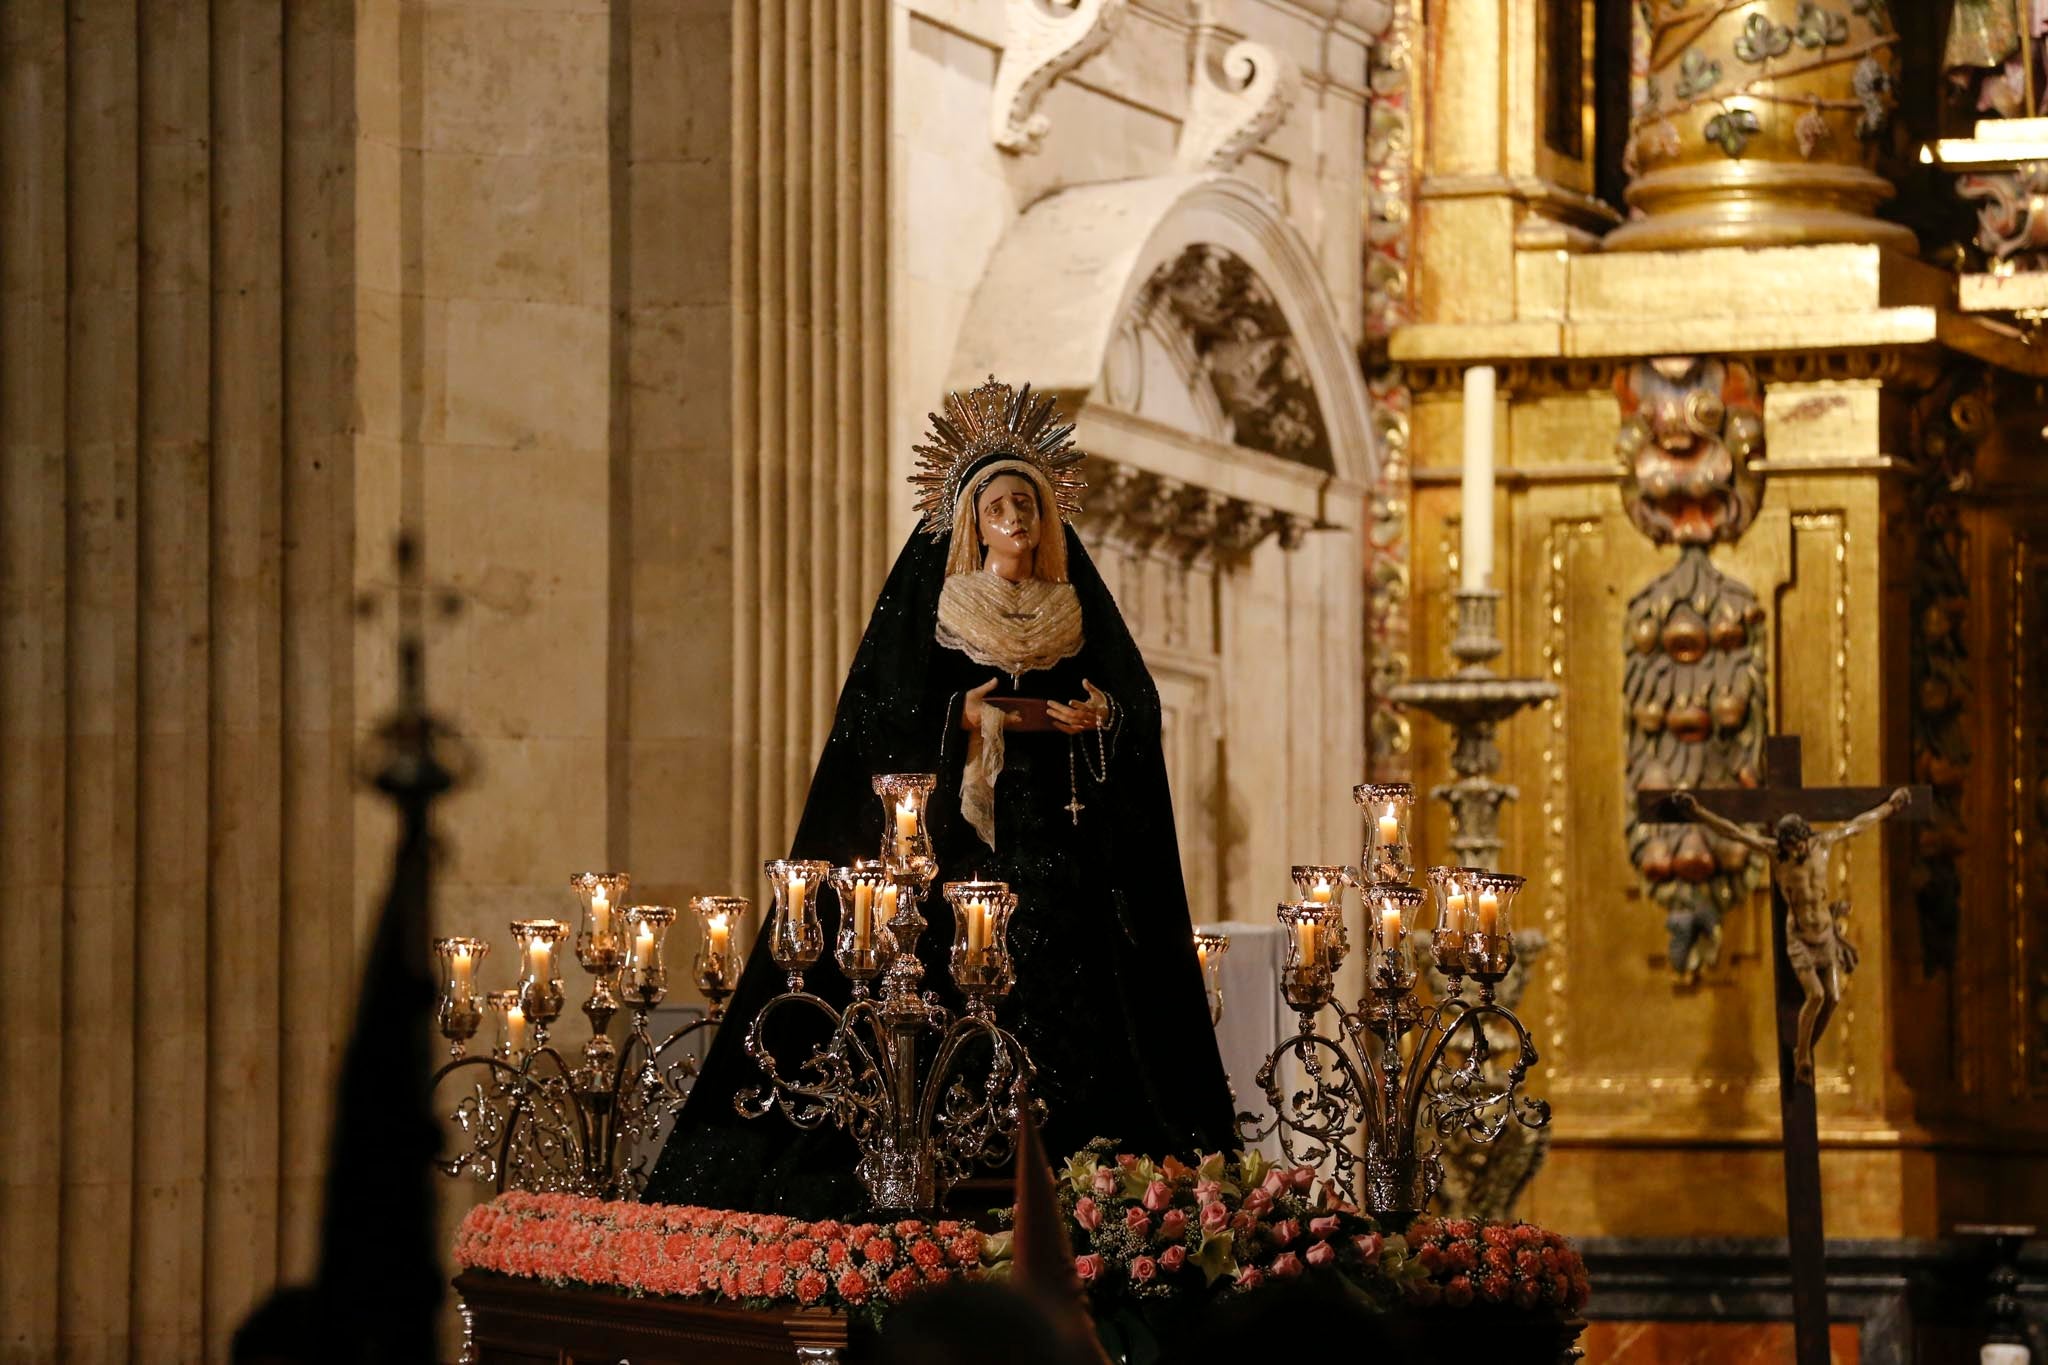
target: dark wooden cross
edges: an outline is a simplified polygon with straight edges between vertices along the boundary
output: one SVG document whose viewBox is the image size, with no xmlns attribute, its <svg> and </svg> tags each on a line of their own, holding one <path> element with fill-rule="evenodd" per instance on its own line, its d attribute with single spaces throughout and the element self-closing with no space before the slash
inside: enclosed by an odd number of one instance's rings
<svg viewBox="0 0 2048 1365">
<path fill-rule="evenodd" d="M 1786 955 L 1786 908 L 1774 877 L 1772 929 L 1783 1153 L 1797 1365 L 1829 1365 L 1828 1315 L 1816 1103 L 1813 1086 L 1797 1079 L 1794 1056 L 1803 993 Z M 1691 791 L 1701 806 L 1732 821 L 1770 826 L 1785 815 L 1799 814 L 1812 823 L 1841 823 L 1883 802 L 1895 788 L 1863 787 L 1808 788 L 1802 785 L 1801 740 L 1795 736 L 1771 736 L 1766 739 L 1765 783 L 1760 787 L 1704 788 Z M 1638 792 L 1638 819 L 1649 822 L 1689 823 L 1668 789 Z M 1931 796 L 1927 787 L 1912 787 L 1913 802 L 1892 818 L 1907 820 L 1926 819 L 1931 813 Z"/>
</svg>

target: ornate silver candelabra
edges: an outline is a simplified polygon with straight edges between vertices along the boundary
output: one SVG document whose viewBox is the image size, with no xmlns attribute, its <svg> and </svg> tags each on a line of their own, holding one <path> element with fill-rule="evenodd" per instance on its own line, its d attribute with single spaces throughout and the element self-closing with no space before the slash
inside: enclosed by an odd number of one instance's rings
<svg viewBox="0 0 2048 1365">
<path fill-rule="evenodd" d="M 1256 1074 L 1272 1112 L 1239 1115 L 1240 1130 L 1250 1142 L 1276 1133 L 1287 1160 L 1330 1170 L 1373 1214 L 1402 1219 L 1423 1211 L 1441 1180 L 1440 1140 L 1456 1132 L 1482 1143 L 1494 1142 L 1512 1121 L 1534 1129 L 1549 1124 L 1548 1104 L 1521 1095 L 1519 1087 L 1538 1055 L 1525 1026 L 1495 996 L 1495 987 L 1513 964 L 1512 907 L 1524 879 L 1483 869 L 1434 867 L 1427 873 L 1437 901 L 1429 949 L 1447 984 L 1431 1003 L 1418 997 L 1414 941 L 1427 895 L 1413 886 L 1408 828 L 1414 792 L 1407 784 L 1365 784 L 1354 792 L 1366 812 L 1366 841 L 1360 867 L 1304 866 L 1293 869 L 1299 899 L 1278 905 L 1278 919 L 1288 930 L 1281 994 L 1299 1015 L 1299 1032 L 1279 1045 Z M 1334 975 L 1351 948 L 1343 913 L 1345 891 L 1359 888 L 1365 914 L 1366 994 L 1354 1008 L 1335 999 Z M 1514 1044 L 1503 1075 L 1486 1025 L 1493 1021 L 1512 1033 Z M 1303 1082 L 1289 1092 L 1278 1073 L 1290 1056 L 1299 1065 Z M 1336 1029 L 1319 1033 L 1318 1016 L 1333 1007 Z"/>
<path fill-rule="evenodd" d="M 440 1025 L 453 1057 L 433 1076 L 434 1087 L 454 1076 L 467 1086 L 450 1117 L 467 1141 L 440 1166 L 447 1176 L 468 1174 L 497 1188 L 617 1198 L 638 1197 L 648 1174 L 641 1145 L 683 1101 L 696 1064 L 689 1055 L 668 1056 L 686 1038 L 718 1024 L 744 961 L 741 939 L 750 906 L 742 897 L 698 897 L 690 903 L 702 934 L 692 967 L 708 1003 L 707 1013 L 657 1042 L 648 1029 L 649 1014 L 667 995 L 666 938 L 678 915 L 673 907 L 623 904 L 630 880 L 625 873 L 580 873 L 570 879 L 582 909 L 575 945 L 579 962 L 594 980 L 583 1009 L 592 1026 L 577 1063 L 549 1044 L 549 1032 L 567 1000 L 556 969 L 569 926 L 552 918 L 512 922 L 520 959 L 518 984 L 510 990 L 480 992 L 476 976 L 490 945 L 480 938 L 452 937 L 434 941 L 441 974 Z M 495 1017 L 496 1040 L 486 1055 L 467 1052 L 488 1008 Z M 614 1044 L 607 1029 L 623 998 L 635 1014 L 623 1046 Z"/>
<path fill-rule="evenodd" d="M 935 1209 L 949 1187 L 975 1166 L 1008 1160 L 1026 1110 L 1042 1120 L 1044 1106 L 1030 1095 L 1035 1068 L 1025 1047 L 994 1019 L 994 1006 L 1015 984 L 1006 930 L 1017 899 L 1002 882 L 963 881 L 943 886 L 956 920 L 949 967 L 967 1005 L 957 1018 L 920 987 L 923 971 L 916 947 L 926 924 L 919 907 L 937 871 L 924 810 L 936 780 L 932 774 L 895 774 L 873 779 L 886 816 L 880 859 L 833 870 L 824 862 L 776 861 L 765 866 L 774 889 L 771 953 L 788 977 L 788 990 L 767 1002 L 749 1027 L 745 1048 L 767 1075 L 768 1085 L 741 1092 L 735 1102 L 741 1114 L 757 1118 L 776 1108 L 800 1128 L 836 1123 L 852 1136 L 861 1154 L 856 1170 L 877 1210 Z M 804 974 L 822 954 L 823 938 L 815 906 L 818 889 L 829 881 L 841 910 L 833 957 L 851 984 L 852 999 L 842 1012 L 804 988 Z M 771 1020 L 789 1011 L 821 1017 L 831 1032 L 794 1069 L 786 1072 L 764 1037 Z M 921 1069 L 920 1042 L 936 1038 Z M 879 975 L 880 999 L 869 993 Z"/>
<path fill-rule="evenodd" d="M 1548 681 L 1499 677 L 1487 664 L 1503 651 L 1496 626 L 1499 591 L 1467 588 L 1456 592 L 1457 624 L 1449 649 L 1463 666 L 1451 677 L 1413 680 L 1390 687 L 1386 695 L 1396 703 L 1415 707 L 1452 727 L 1454 744 L 1450 760 L 1456 779 L 1431 789 L 1432 797 L 1449 803 L 1453 818 L 1452 847 L 1464 865 L 1497 868 L 1502 845 L 1498 830 L 1500 804 L 1519 795 L 1513 786 L 1494 779 L 1502 760 L 1495 738 L 1497 726 L 1523 708 L 1557 698 L 1560 688 Z"/>
</svg>

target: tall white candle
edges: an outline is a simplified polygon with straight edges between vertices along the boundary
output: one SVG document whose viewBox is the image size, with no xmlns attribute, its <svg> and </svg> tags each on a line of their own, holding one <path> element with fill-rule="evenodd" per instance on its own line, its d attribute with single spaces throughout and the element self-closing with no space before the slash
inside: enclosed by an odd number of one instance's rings
<svg viewBox="0 0 2048 1365">
<path fill-rule="evenodd" d="M 1488 588 L 1491 573 L 1494 541 L 1493 520 L 1494 451 L 1496 371 L 1490 366 L 1473 366 L 1464 372 L 1462 493 L 1461 586 L 1467 590 Z"/>
<path fill-rule="evenodd" d="M 455 949 L 451 959 L 453 982 L 452 996 L 459 1001 L 467 1001 L 472 994 L 473 972 L 473 959 L 470 951 L 467 947 Z"/>
<path fill-rule="evenodd" d="M 506 1010 L 507 1040 L 509 1051 L 516 1055 L 528 1050 L 528 1027 L 524 1010 L 519 1005 L 513 1005 Z"/>
<path fill-rule="evenodd" d="M 593 940 L 601 940 L 609 937 L 611 924 L 611 908 L 604 888 L 600 887 L 593 892 L 590 904 L 590 915 L 591 933 Z"/>
</svg>

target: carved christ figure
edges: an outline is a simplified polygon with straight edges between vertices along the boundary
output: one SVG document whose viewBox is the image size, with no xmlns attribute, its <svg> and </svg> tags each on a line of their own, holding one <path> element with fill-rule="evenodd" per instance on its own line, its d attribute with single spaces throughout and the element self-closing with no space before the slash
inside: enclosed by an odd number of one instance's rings
<svg viewBox="0 0 2048 1365">
<path fill-rule="evenodd" d="M 1897 789 L 1882 803 L 1827 831 L 1816 833 L 1803 816 L 1791 813 L 1778 819 L 1772 837 L 1706 809 L 1691 792 L 1679 791 L 1673 798 L 1680 811 L 1720 835 L 1762 853 L 1769 860 L 1773 882 L 1786 902 L 1786 955 L 1804 995 L 1798 1022 L 1794 1069 L 1799 1080 L 1810 1085 L 1814 1078 L 1813 1049 L 1840 999 L 1839 975 L 1854 971 L 1858 957 L 1845 932 L 1847 901 L 1826 902 L 1830 848 L 1861 833 L 1905 807 L 1912 797 L 1906 788 Z"/>
</svg>

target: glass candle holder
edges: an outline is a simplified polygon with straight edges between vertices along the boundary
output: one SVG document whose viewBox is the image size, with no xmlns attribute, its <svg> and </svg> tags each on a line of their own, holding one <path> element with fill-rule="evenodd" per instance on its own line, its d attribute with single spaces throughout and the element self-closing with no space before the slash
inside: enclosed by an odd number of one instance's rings
<svg viewBox="0 0 2048 1365">
<path fill-rule="evenodd" d="M 1341 956 L 1349 951 L 1348 932 L 1344 918 L 1346 889 L 1358 884 L 1356 871 L 1352 868 L 1332 865 L 1298 865 L 1291 868 L 1291 876 L 1297 890 L 1297 900 L 1330 905 L 1337 911 L 1335 934 Z"/>
<path fill-rule="evenodd" d="M 691 898 L 688 906 L 698 922 L 699 940 L 692 966 L 695 983 L 709 1003 L 709 1012 L 715 1019 L 722 1011 L 724 1001 L 735 991 L 747 956 L 742 937 L 751 920 L 751 902 L 743 896 L 700 896 Z"/>
<path fill-rule="evenodd" d="M 1354 800 L 1363 808 L 1365 821 L 1365 841 L 1360 862 L 1366 882 L 1406 882 L 1412 877 L 1413 857 L 1410 836 L 1410 823 L 1415 789 L 1408 783 L 1365 783 L 1354 787 Z"/>
<path fill-rule="evenodd" d="M 476 1033 L 482 1018 L 481 998 L 476 986 L 476 971 L 489 950 L 489 943 L 479 938 L 457 936 L 434 939 L 432 946 L 439 963 L 441 980 L 438 1022 L 443 1036 L 456 1046 L 454 1050 L 459 1054 L 462 1046 Z"/>
<path fill-rule="evenodd" d="M 1207 997 L 1213 1025 L 1220 1023 L 1224 1002 L 1221 972 L 1222 960 L 1229 950 L 1231 941 L 1228 935 L 1218 930 L 1197 930 L 1193 937 Z"/>
<path fill-rule="evenodd" d="M 879 858 L 891 872 L 901 875 L 923 871 L 927 884 L 936 866 L 926 815 L 927 802 L 936 784 L 936 774 L 884 774 L 873 777 L 872 786 L 884 809 L 884 825 Z"/>
<path fill-rule="evenodd" d="M 568 925 L 551 918 L 513 921 L 510 926 L 520 953 L 519 1004 L 529 1025 L 541 1032 L 560 1015 L 565 1001 L 559 974 L 559 948 L 568 934 Z"/>
<path fill-rule="evenodd" d="M 835 958 L 843 973 L 858 985 L 863 985 L 888 967 L 894 952 L 894 943 L 881 913 L 884 890 L 895 889 L 889 873 L 880 860 L 865 860 L 851 866 L 834 869 L 830 878 L 840 906 L 839 925 L 835 940 Z"/>
<path fill-rule="evenodd" d="M 1432 955 L 1439 970 L 1454 981 L 1466 973 L 1464 953 L 1466 936 L 1470 928 L 1470 898 L 1465 888 L 1463 874 L 1470 869 L 1438 865 L 1427 869 L 1426 878 L 1435 902 L 1436 921 L 1431 936 Z"/>
<path fill-rule="evenodd" d="M 1460 879 L 1470 900 L 1465 956 L 1468 973 L 1482 982 L 1495 983 L 1513 966 L 1512 914 L 1514 901 L 1525 883 L 1521 876 L 1478 869 L 1461 869 Z"/>
<path fill-rule="evenodd" d="M 1276 907 L 1276 916 L 1286 932 L 1282 984 L 1283 996 L 1291 1007 L 1304 1012 L 1316 1010 L 1330 1003 L 1334 972 L 1343 960 L 1344 950 L 1338 939 L 1342 916 L 1334 905 L 1304 899 L 1293 903 L 1283 902 Z"/>
<path fill-rule="evenodd" d="M 1363 891 L 1370 935 L 1375 948 L 1375 985 L 1389 984 L 1404 990 L 1413 984 L 1414 964 L 1409 945 L 1409 931 L 1427 898 L 1426 892 L 1403 883 L 1384 883 L 1367 887 Z"/>
<path fill-rule="evenodd" d="M 666 934 L 677 918 L 675 907 L 640 905 L 628 908 L 624 913 L 622 936 L 626 946 L 626 958 L 621 977 L 623 999 L 641 1009 L 649 1009 L 659 1004 L 666 995 L 667 979 L 664 952 Z"/>
<path fill-rule="evenodd" d="M 789 974 L 799 974 L 815 963 L 823 950 L 823 934 L 816 908 L 817 898 L 832 871 L 828 863 L 816 860 L 772 860 L 763 865 L 773 891 L 770 949 L 774 961 Z"/>
<path fill-rule="evenodd" d="M 942 891 L 955 912 L 955 933 L 949 962 L 956 984 L 973 1002 L 1003 998 L 1014 984 L 1014 972 L 1007 940 L 1008 923 L 1017 903 L 1015 895 L 1001 882 L 969 881 L 946 883 Z"/>
<path fill-rule="evenodd" d="M 575 947 L 579 963 L 594 975 L 605 976 L 618 969 L 625 957 L 621 926 L 630 880 L 629 874 L 616 872 L 585 872 L 572 875 L 569 880 L 571 890 L 578 900 L 580 911 Z"/>
<path fill-rule="evenodd" d="M 519 992 L 515 987 L 486 993 L 484 1000 L 493 1017 L 495 1038 L 493 1054 L 502 1059 L 514 1059 L 525 1052 L 530 1044 L 530 1030 L 523 1011 L 519 1005 Z"/>
</svg>

